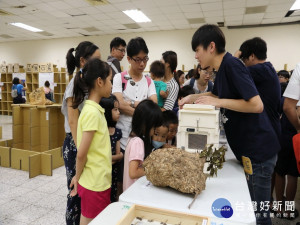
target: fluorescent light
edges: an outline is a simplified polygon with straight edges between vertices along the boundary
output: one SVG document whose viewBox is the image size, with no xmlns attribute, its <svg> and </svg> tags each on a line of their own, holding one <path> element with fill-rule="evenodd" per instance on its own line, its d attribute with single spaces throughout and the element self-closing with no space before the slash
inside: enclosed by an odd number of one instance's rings
<svg viewBox="0 0 300 225">
<path fill-rule="evenodd" d="M 37 28 L 31 26 L 21 23 L 10 23 L 10 24 L 24 29 L 34 32 L 41 32 L 44 31 Z"/>
<path fill-rule="evenodd" d="M 290 9 L 291 10 L 299 10 L 300 8 L 300 0 L 296 0 L 295 2 Z"/>
<path fill-rule="evenodd" d="M 140 23 L 145 22 L 151 22 L 151 21 L 142 11 L 138 10 L 127 10 L 122 12 L 124 13 L 136 22 Z"/>
</svg>

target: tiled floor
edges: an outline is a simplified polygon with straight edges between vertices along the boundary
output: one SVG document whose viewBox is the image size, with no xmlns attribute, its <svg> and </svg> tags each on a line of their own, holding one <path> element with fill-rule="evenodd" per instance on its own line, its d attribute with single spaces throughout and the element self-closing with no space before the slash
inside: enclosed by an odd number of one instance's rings
<svg viewBox="0 0 300 225">
<path fill-rule="evenodd" d="M 53 170 L 53 176 L 48 176 L 40 175 L 29 180 L 29 176 L 28 172 L 4 167 L 0 167 L 0 225 L 61 225 L 65 224 L 65 213 L 67 194 L 65 168 L 61 167 Z M 2 126 L 3 132 L 3 139 L 12 139 L 12 121 L 11 116 L 0 116 L 0 126 Z"/>
<path fill-rule="evenodd" d="M 66 182 L 65 168 L 61 167 L 53 170 L 53 176 L 48 176 L 40 175 L 34 178 L 30 179 L 29 178 L 28 172 L 9 168 L 0 167 L 0 225 L 61 225 L 65 224 L 65 213 L 67 189 Z M 2 126 L 3 132 L 3 139 L 12 139 L 12 120 L 11 116 L 0 116 L 0 126 Z M 294 225 L 300 221 L 299 216 L 296 220 L 290 221 L 283 219 L 273 219 L 272 221 L 274 225 Z M 296 208 L 300 210 L 300 185 L 299 178 L 298 183 L 298 190 L 296 198 Z"/>
</svg>

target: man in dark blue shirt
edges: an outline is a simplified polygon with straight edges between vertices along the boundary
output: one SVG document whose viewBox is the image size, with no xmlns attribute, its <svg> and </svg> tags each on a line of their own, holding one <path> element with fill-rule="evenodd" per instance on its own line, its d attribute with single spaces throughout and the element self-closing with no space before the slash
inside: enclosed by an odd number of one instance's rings
<svg viewBox="0 0 300 225">
<path fill-rule="evenodd" d="M 266 206 L 262 211 L 260 205 L 270 201 L 271 183 L 271 179 L 277 157 L 277 153 L 280 149 L 279 141 L 265 110 L 261 99 L 249 72 L 243 63 L 238 59 L 230 54 L 225 52 L 225 38 L 223 33 L 220 28 L 214 25 L 204 25 L 197 30 L 194 35 L 192 41 L 192 47 L 195 52 L 195 57 L 203 68 L 206 67 L 214 68 L 217 72 L 215 81 L 213 91 L 207 93 L 195 95 L 191 95 L 183 99 L 179 103 L 181 106 L 186 103 L 195 103 L 213 105 L 221 108 L 222 118 L 227 139 L 230 146 L 237 159 L 243 162 L 251 199 L 257 203 L 257 224 L 272 224 L 269 215 L 269 210 Z"/>
<path fill-rule="evenodd" d="M 280 83 L 276 72 L 272 64 L 266 61 L 267 55 L 267 45 L 265 41 L 259 37 L 255 37 L 244 42 L 241 46 L 239 51 L 235 53 L 236 57 L 241 59 L 245 64 L 251 75 L 264 105 L 264 109 L 268 116 L 271 121 L 271 123 L 279 138 L 281 134 L 280 121 L 280 114 L 281 92 Z"/>
</svg>

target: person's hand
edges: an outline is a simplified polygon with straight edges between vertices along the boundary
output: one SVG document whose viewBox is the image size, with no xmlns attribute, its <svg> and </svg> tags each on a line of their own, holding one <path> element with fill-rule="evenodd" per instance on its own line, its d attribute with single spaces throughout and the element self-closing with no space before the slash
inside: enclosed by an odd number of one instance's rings
<svg viewBox="0 0 300 225">
<path fill-rule="evenodd" d="M 203 96 L 199 97 L 198 99 L 196 99 L 194 103 L 196 104 L 211 105 L 218 107 L 222 107 L 220 105 L 220 99 L 218 98 L 213 97 L 209 96 Z"/>
<path fill-rule="evenodd" d="M 165 144 L 161 147 L 166 148 L 170 148 L 175 147 L 167 143 Z"/>
<path fill-rule="evenodd" d="M 237 50 L 234 55 L 234 57 L 239 58 L 241 57 L 242 52 L 239 50 Z"/>
<path fill-rule="evenodd" d="M 193 102 L 192 96 L 190 95 L 187 96 L 181 99 L 178 103 L 180 109 L 182 109 L 184 104 L 192 104 Z"/>
<path fill-rule="evenodd" d="M 70 188 L 74 187 L 73 188 L 70 193 L 71 194 L 69 195 L 73 197 L 77 195 L 78 180 L 77 180 L 76 176 L 74 176 L 71 181 L 70 186 Z"/>
</svg>

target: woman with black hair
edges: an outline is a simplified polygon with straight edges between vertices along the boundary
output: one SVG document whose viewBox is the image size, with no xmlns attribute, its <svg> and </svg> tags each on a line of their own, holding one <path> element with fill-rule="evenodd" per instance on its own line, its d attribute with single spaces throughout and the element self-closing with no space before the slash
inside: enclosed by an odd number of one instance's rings
<svg viewBox="0 0 300 225">
<path fill-rule="evenodd" d="M 201 68 L 200 64 L 199 63 L 197 67 L 195 70 L 194 77 L 189 80 L 185 82 L 183 86 L 187 86 L 188 85 L 192 87 L 195 93 L 196 94 L 208 92 L 211 92 L 213 88 L 213 82 L 210 80 L 212 76 L 213 72 L 212 69 L 210 72 L 209 67 L 205 68 Z"/>
<path fill-rule="evenodd" d="M 13 80 L 12 92 L 11 93 L 13 99 L 13 103 L 16 104 L 24 104 L 26 102 L 25 98 L 22 97 L 22 91 L 23 91 L 27 90 L 27 86 L 25 82 L 24 83 L 24 87 L 21 83 L 21 80 L 17 77 L 16 76 Z"/>
<path fill-rule="evenodd" d="M 67 181 L 67 185 L 69 192 L 67 196 L 66 221 L 66 225 L 79 225 L 81 212 L 80 199 L 78 195 L 70 196 L 71 189 L 70 184 L 72 179 L 75 175 L 76 171 L 77 141 L 77 129 L 79 114 L 83 107 L 83 103 L 77 107 L 73 108 L 73 97 L 74 79 L 78 75 L 75 75 L 71 80 L 67 86 L 63 98 L 61 111 L 65 118 L 65 124 L 64 124 L 66 135 L 63 146 L 63 155 L 66 169 Z M 88 59 L 93 58 L 100 58 L 100 52 L 98 47 L 94 44 L 88 41 L 84 41 L 79 44 L 75 49 L 73 48 L 69 49 L 66 58 L 67 67 L 69 75 L 73 75 L 76 68 L 77 72 L 83 68 Z M 72 54 L 75 50 L 75 55 Z"/>
<path fill-rule="evenodd" d="M 162 57 L 161 62 L 165 64 L 165 75 L 163 80 L 167 85 L 168 96 L 165 102 L 162 111 L 169 110 L 173 110 L 174 106 L 177 101 L 178 94 L 179 90 L 179 85 L 178 80 L 175 79 L 174 75 L 176 71 L 177 63 L 177 54 L 173 51 L 167 51 L 162 54 Z"/>
</svg>

